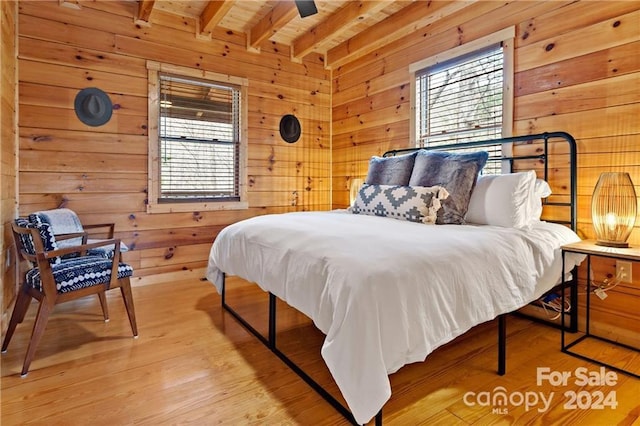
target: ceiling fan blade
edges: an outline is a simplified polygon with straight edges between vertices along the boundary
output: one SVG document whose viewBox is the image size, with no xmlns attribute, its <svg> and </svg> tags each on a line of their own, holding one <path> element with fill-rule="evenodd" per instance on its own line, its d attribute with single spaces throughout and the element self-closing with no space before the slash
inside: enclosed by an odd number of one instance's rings
<svg viewBox="0 0 640 426">
<path fill-rule="evenodd" d="M 298 9 L 299 13 L 302 18 L 316 14 L 318 12 L 314 0 L 295 0 L 296 5 Z"/>
</svg>

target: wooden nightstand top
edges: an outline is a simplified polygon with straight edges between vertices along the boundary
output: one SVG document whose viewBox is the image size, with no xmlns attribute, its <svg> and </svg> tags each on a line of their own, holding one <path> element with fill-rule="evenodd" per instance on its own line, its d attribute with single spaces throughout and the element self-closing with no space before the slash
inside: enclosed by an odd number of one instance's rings
<svg viewBox="0 0 640 426">
<path fill-rule="evenodd" d="M 569 252 L 586 254 L 604 256 L 635 261 L 640 261 L 640 247 L 619 248 L 596 245 L 596 240 L 584 240 L 579 242 L 568 244 L 561 247 L 564 251 Z"/>
</svg>

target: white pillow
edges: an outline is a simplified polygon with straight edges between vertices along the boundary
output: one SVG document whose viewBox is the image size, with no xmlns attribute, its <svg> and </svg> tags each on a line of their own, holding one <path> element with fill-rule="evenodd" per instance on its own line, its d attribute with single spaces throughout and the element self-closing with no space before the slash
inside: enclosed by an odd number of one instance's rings
<svg viewBox="0 0 640 426">
<path fill-rule="evenodd" d="M 542 211 L 542 204 L 541 199 L 548 197 L 553 193 L 549 185 L 545 180 L 541 179 L 536 179 L 534 185 L 533 194 L 530 201 L 531 203 L 530 207 L 531 221 L 539 221 L 541 217 Z"/>
<path fill-rule="evenodd" d="M 532 222 L 533 197 L 536 178 L 535 170 L 526 172 L 498 175 L 481 175 L 478 179 L 475 187 L 472 193 L 465 221 L 471 223 L 517 228 L 528 228 Z"/>
</svg>

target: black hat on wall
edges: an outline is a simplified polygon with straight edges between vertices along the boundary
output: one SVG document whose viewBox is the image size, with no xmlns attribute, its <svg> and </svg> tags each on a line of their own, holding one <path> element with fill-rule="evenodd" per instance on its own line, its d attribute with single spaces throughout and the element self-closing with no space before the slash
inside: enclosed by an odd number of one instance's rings
<svg viewBox="0 0 640 426">
<path fill-rule="evenodd" d="M 294 115 L 288 114 L 282 117 L 280 121 L 279 129 L 282 139 L 289 143 L 293 143 L 297 141 L 300 137 L 301 133 L 301 126 L 299 121 Z"/>
<path fill-rule="evenodd" d="M 78 118 L 84 123 L 90 126 L 100 126 L 108 122 L 112 115 L 112 104 L 108 95 L 103 91 L 94 87 L 83 89 L 77 94 L 74 103 L 75 112 Z"/>
</svg>

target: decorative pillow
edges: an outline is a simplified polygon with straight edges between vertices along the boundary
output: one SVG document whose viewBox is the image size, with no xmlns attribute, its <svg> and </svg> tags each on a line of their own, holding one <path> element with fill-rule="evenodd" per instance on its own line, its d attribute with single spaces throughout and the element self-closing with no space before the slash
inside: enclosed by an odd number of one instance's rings
<svg viewBox="0 0 640 426">
<path fill-rule="evenodd" d="M 36 251 L 35 246 L 33 240 L 30 235 L 22 234 L 18 234 L 24 249 L 28 254 L 35 255 Z M 20 218 L 15 219 L 15 223 L 18 227 L 23 228 L 35 228 L 35 225 L 33 225 L 26 219 Z"/>
<path fill-rule="evenodd" d="M 479 177 L 470 199 L 469 206 L 465 220 L 471 223 L 482 224 L 514 228 L 528 228 L 532 221 L 531 210 L 534 186 L 536 178 L 535 170 L 526 172 L 500 175 L 484 175 Z"/>
<path fill-rule="evenodd" d="M 428 224 L 435 223 L 438 211 L 442 208 L 442 201 L 447 199 L 449 195 L 446 189 L 438 186 L 430 187 L 397 186 L 385 185 L 377 185 L 363 184 L 354 203 L 349 210 L 354 214 L 372 215 Z"/>
<path fill-rule="evenodd" d="M 84 230 L 79 218 L 75 212 L 66 208 L 57 208 L 57 209 L 38 211 L 30 214 L 29 217 L 30 222 L 39 225 L 43 223 L 47 223 L 49 224 L 54 235 L 83 232 Z M 82 243 L 82 237 L 77 238 L 62 240 L 58 242 L 58 247 L 65 247 L 83 244 Z"/>
<path fill-rule="evenodd" d="M 365 181 L 367 184 L 384 185 L 408 185 L 413 169 L 416 156 L 416 151 L 410 154 L 393 157 L 379 157 L 375 156 L 370 159 L 367 177 Z"/>
<path fill-rule="evenodd" d="M 471 194 L 476 183 L 479 173 L 486 163 L 489 153 L 482 151 L 462 154 L 420 150 L 416 157 L 413 171 L 409 182 L 410 186 L 443 186 L 451 196 L 443 202 L 443 209 L 438 213 L 437 224 L 463 224 L 468 207 Z"/>
<path fill-rule="evenodd" d="M 23 218 L 19 218 L 15 220 L 16 225 L 23 228 L 38 229 L 45 251 L 50 251 L 58 249 L 58 248 L 54 234 L 51 232 L 50 225 L 46 223 L 36 224 L 29 222 L 29 220 Z M 30 254 L 35 255 L 36 251 L 35 245 L 30 235 L 20 234 L 21 241 L 26 251 Z M 59 264 L 61 261 L 60 257 L 55 257 L 48 260 L 52 264 Z"/>
<path fill-rule="evenodd" d="M 539 221 L 541 217 L 543 209 L 541 199 L 549 197 L 553 193 L 549 185 L 545 180 L 541 179 L 536 179 L 533 190 L 533 194 L 530 200 L 530 213 L 532 221 Z"/>
</svg>

